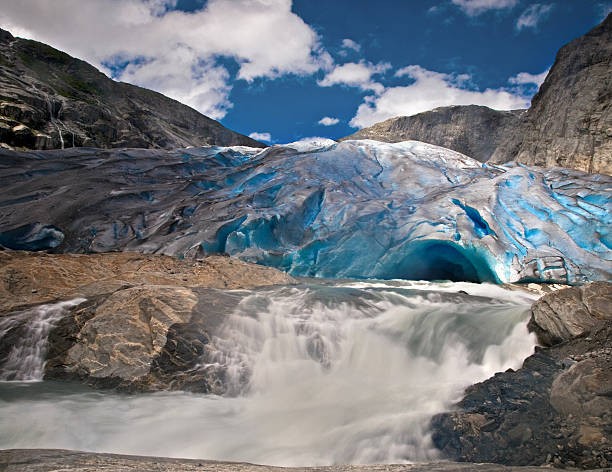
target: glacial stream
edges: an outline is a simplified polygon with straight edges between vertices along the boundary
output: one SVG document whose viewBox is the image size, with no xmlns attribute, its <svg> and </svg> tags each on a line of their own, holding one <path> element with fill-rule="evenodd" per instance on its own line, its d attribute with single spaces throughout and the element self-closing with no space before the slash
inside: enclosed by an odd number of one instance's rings
<svg viewBox="0 0 612 472">
<path fill-rule="evenodd" d="M 217 333 L 218 361 L 228 368 L 231 395 L 220 396 L 175 392 L 130 395 L 92 390 L 81 385 L 43 381 L 0 381 L 0 448 L 62 448 L 91 451 L 238 461 L 286 466 L 421 461 L 438 457 L 427 428 L 432 415 L 446 410 L 461 397 L 465 387 L 509 368 L 517 368 L 534 349 L 535 339 L 526 330 L 528 308 L 535 297 L 521 291 L 509 291 L 497 286 L 460 283 L 337 281 L 241 292 L 243 297 L 237 308 L 227 315 Z M 10 365 L 0 363 L 0 376 L 15 370 L 14 355 Z M 22 362 L 32 362 L 30 350 Z"/>
</svg>

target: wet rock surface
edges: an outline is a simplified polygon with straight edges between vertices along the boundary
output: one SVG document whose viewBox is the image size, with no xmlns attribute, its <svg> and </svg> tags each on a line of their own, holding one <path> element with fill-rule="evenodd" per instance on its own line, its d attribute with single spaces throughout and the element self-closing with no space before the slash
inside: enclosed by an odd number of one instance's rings
<svg viewBox="0 0 612 472">
<path fill-rule="evenodd" d="M 48 472 L 52 471 L 91 472 L 102 470 L 112 470 L 116 472 L 156 471 L 163 472 L 188 472 L 192 471 L 213 472 L 278 472 L 282 471 L 293 472 L 460 472 L 464 471 L 489 472 L 505 471 L 510 472 L 535 472 L 547 469 L 539 467 L 508 467 L 495 464 L 473 464 L 446 462 L 415 464 L 348 465 L 285 468 L 253 464 L 167 458 L 88 453 L 63 450 L 22 449 L 0 451 L 0 466 L 4 472 Z"/>
<path fill-rule="evenodd" d="M 50 347 L 45 373 L 46 380 L 78 380 L 97 388 L 111 388 L 131 392 L 177 390 L 219 394 L 226 394 L 225 372 L 226 366 L 217 359 L 218 351 L 214 343 L 214 335 L 223 318 L 229 315 L 239 302 L 240 297 L 216 289 L 170 287 L 166 286 L 147 286 L 124 289 L 78 307 L 51 332 L 49 339 Z"/>
<path fill-rule="evenodd" d="M 261 143 L 232 131 L 189 107 L 151 90 L 112 80 L 90 65 L 42 43 L 13 37 L 9 32 L 0 29 L 0 146 L 18 149 L 54 149 L 85 146 L 104 148 L 113 147 L 172 148 L 212 144 L 224 146 L 237 145 L 266 147 Z"/>
<path fill-rule="evenodd" d="M 293 279 L 273 269 L 248 264 L 225 257 L 211 257 L 200 262 L 186 263 L 170 257 L 124 253 L 87 255 L 55 255 L 0 251 L 0 272 L 2 303 L 0 307 L 0 317 L 31 307 L 57 300 L 82 298 L 50 331 L 44 378 L 51 380 L 79 380 L 93 386 L 131 391 L 182 390 L 221 394 L 225 392 L 224 368 L 213 361 L 216 351 L 211 342 L 212 335 L 223 319 L 241 301 L 238 295 L 211 287 L 236 289 L 290 283 Z M 18 338 L 24 336 L 25 325 L 15 325 L 0 339 L 0 359 L 5 359 Z"/>
<path fill-rule="evenodd" d="M 497 374 L 492 378 L 468 388 L 456 411 L 435 416 L 432 421 L 434 443 L 450 458 L 461 461 L 492 462 L 510 465 L 530 465 L 551 464 L 556 466 L 588 468 L 609 467 L 612 463 L 612 356 L 612 321 L 608 318 L 595 323 L 591 320 L 593 312 L 610 313 L 610 297 L 612 284 L 599 283 L 580 288 L 572 287 L 547 295 L 533 306 L 531 325 L 543 306 L 559 308 L 549 312 L 548 323 L 540 325 L 540 338 L 545 340 L 551 347 L 538 348 L 535 354 L 526 359 L 521 369 Z M 571 313 L 583 321 L 578 332 L 563 339 L 557 335 L 559 326 L 564 326 L 565 313 Z M 589 306 L 598 308 L 590 312 L 585 309 L 584 299 Z"/>
</svg>

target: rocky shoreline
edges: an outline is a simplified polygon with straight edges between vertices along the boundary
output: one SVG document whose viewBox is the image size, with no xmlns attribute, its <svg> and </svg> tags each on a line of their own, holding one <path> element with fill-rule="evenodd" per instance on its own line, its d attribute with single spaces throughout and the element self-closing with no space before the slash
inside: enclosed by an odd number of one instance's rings
<svg viewBox="0 0 612 472">
<path fill-rule="evenodd" d="M 529 326 L 537 335 L 542 346 L 516 371 L 508 370 L 467 389 L 465 397 L 458 403 L 456 411 L 435 416 L 432 421 L 434 443 L 449 458 L 460 461 L 491 462 L 510 465 L 551 464 L 558 467 L 605 468 L 612 465 L 612 346 L 612 284 L 600 282 L 580 287 L 571 287 L 544 296 L 534 304 Z"/>
<path fill-rule="evenodd" d="M 536 472 L 550 469 L 531 466 L 524 467 L 504 466 L 496 464 L 487 464 L 443 462 L 412 464 L 346 465 L 286 468 L 255 464 L 167 458 L 91 453 L 63 450 L 27 449 L 16 449 L 14 450 L 0 450 L 0 469 L 4 472 L 49 472 L 53 471 L 78 472 L 93 472 L 103 470 L 111 470 L 115 472 L 142 472 L 146 471 L 169 472 L 278 472 L 282 471 L 291 472 L 470 472 Z"/>
</svg>

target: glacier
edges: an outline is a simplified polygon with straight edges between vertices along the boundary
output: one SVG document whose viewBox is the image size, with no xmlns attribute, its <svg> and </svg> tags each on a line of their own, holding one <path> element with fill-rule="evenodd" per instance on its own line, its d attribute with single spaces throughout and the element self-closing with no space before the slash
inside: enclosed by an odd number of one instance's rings
<svg viewBox="0 0 612 472">
<path fill-rule="evenodd" d="M 416 279 L 504 283 L 533 281 L 578 284 L 590 280 L 609 280 L 612 270 L 609 235 L 612 177 L 560 168 L 545 169 L 513 164 L 488 165 L 447 149 L 412 140 L 393 144 L 361 140 L 357 141 L 298 143 L 261 149 L 242 147 L 203 147 L 170 151 L 129 149 L 106 150 L 83 148 L 58 151 L 18 152 L 0 150 L 0 244 L 11 249 L 50 250 L 57 252 L 97 252 L 126 250 L 194 258 L 213 253 L 225 253 L 252 262 L 277 267 L 296 276 L 340 278 Z"/>
</svg>

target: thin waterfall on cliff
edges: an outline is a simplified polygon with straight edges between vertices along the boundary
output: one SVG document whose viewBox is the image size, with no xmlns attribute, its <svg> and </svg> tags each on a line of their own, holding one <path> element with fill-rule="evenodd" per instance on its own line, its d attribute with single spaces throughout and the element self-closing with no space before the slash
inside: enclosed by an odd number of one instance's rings
<svg viewBox="0 0 612 472">
<path fill-rule="evenodd" d="M 45 304 L 0 318 L 0 339 L 7 337 L 12 338 L 12 347 L 0 362 L 0 380 L 16 380 L 23 381 L 42 380 L 44 372 L 44 365 L 47 347 L 47 338 L 50 331 L 61 318 L 66 315 L 68 309 L 78 305 L 86 300 L 77 298 L 72 300 L 51 304 Z"/>
</svg>

